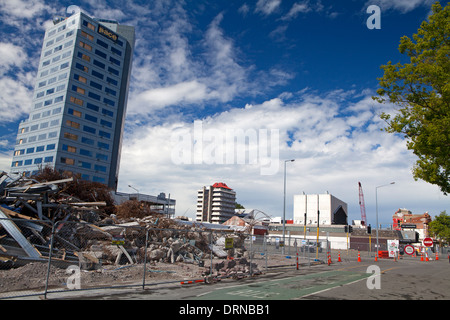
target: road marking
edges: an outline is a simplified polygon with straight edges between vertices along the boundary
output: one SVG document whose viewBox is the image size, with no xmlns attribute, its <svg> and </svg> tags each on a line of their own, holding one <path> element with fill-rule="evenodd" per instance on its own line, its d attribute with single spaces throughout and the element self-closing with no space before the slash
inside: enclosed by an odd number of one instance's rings
<svg viewBox="0 0 450 320">
<path fill-rule="evenodd" d="M 260 281 L 248 284 L 243 284 L 222 288 L 218 288 L 214 291 L 197 297 L 197 299 L 210 299 L 225 300 L 229 299 L 252 300 L 279 300 L 296 299 L 321 292 L 329 290 L 336 287 L 366 279 L 369 275 L 365 273 L 358 273 L 346 271 L 339 271 L 336 270 L 317 273 L 288 277 L 281 279 L 275 279 L 264 281 Z"/>
</svg>

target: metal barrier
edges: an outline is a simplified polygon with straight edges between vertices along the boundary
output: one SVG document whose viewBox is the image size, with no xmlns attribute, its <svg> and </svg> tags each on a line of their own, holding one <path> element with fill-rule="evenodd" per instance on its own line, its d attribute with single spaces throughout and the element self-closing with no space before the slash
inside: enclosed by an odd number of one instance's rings
<svg viewBox="0 0 450 320">
<path fill-rule="evenodd" d="M 48 220 L 0 218 L 0 298 L 13 298 L 40 295 L 47 299 L 47 294 L 56 294 L 67 291 L 150 286 L 165 283 L 178 283 L 207 282 L 219 278 L 239 278 L 261 272 L 253 261 L 255 249 L 252 236 L 238 232 L 207 230 L 158 228 L 135 222 L 116 225 L 97 225 L 83 222 L 59 221 L 54 224 Z"/>
</svg>

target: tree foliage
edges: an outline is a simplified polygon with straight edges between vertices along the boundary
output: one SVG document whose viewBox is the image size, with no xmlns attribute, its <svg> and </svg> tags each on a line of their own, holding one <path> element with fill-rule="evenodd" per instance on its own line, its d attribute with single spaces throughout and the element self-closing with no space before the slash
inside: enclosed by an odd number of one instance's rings
<svg viewBox="0 0 450 320">
<path fill-rule="evenodd" d="M 384 131 L 403 134 L 407 142 L 407 146 L 418 158 L 413 168 L 413 177 L 438 186 L 445 195 L 450 191 L 450 44 L 450 4 L 443 8 L 437 1 L 432 7 L 432 12 L 427 21 L 423 21 L 417 33 L 413 35 L 412 39 L 406 36 L 401 37 L 399 48 L 400 53 L 408 55 L 410 62 L 402 64 L 389 62 L 381 67 L 384 71 L 384 76 L 378 79 L 380 87 L 377 91 L 378 96 L 372 98 L 382 103 L 389 102 L 398 106 L 398 110 L 393 114 L 384 113 L 380 116 L 388 123 Z"/>
<path fill-rule="evenodd" d="M 430 222 L 429 227 L 429 231 L 432 236 L 440 239 L 447 243 L 450 243 L 450 216 L 448 215 L 447 215 L 446 211 L 443 211 Z"/>
</svg>

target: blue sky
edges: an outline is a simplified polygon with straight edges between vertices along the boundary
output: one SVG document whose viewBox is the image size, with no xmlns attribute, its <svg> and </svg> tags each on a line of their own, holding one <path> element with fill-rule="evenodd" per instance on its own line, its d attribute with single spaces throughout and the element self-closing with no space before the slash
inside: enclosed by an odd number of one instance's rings
<svg viewBox="0 0 450 320">
<path fill-rule="evenodd" d="M 147 194 L 170 193 L 177 201 L 177 213 L 194 217 L 196 208 L 196 191 L 203 186 L 223 181 L 236 191 L 238 202 L 249 208 L 256 208 L 272 216 L 281 216 L 283 205 L 283 164 L 285 159 L 296 159 L 287 165 L 287 218 L 292 218 L 293 194 L 329 192 L 349 204 L 349 220 L 361 218 L 358 200 L 358 180 L 363 184 L 368 222 L 375 224 L 375 188 L 395 180 L 395 185 L 378 189 L 380 223 L 390 224 L 392 214 L 399 208 L 406 208 L 415 213 L 429 212 L 433 216 L 449 208 L 450 200 L 434 186 L 412 179 L 411 172 L 415 159 L 402 137 L 379 131 L 385 124 L 378 118 L 381 112 L 395 112 L 395 107 L 389 104 L 381 105 L 371 99 L 377 88 L 377 78 L 382 75 L 379 65 L 406 60 L 397 50 L 401 35 L 412 36 L 430 12 L 432 0 L 398 0 L 294 1 L 280 0 L 214 1 L 122 1 L 87 0 L 82 1 L 0 0 L 0 119 L 0 169 L 9 171 L 18 123 L 28 116 L 44 31 L 54 15 L 65 15 L 68 5 L 77 5 L 84 12 L 94 17 L 111 19 L 136 27 L 136 41 L 119 181 L 119 191 L 134 192 L 128 184 Z M 204 132 L 212 133 L 243 129 L 260 134 L 264 130 L 279 133 L 278 148 L 279 170 L 270 175 L 261 175 L 262 157 L 255 163 L 207 163 L 177 163 L 174 159 L 173 137 L 182 132 L 194 143 L 194 121 L 201 122 Z M 381 29 L 367 29 L 366 22 L 370 15 L 365 10 L 371 5 L 379 5 L 381 12 Z"/>
</svg>

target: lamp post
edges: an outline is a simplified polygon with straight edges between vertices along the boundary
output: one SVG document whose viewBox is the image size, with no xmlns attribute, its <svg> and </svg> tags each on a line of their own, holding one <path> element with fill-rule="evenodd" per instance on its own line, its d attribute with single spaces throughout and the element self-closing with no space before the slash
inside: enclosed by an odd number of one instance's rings
<svg viewBox="0 0 450 320">
<path fill-rule="evenodd" d="M 139 201 L 139 190 L 130 185 L 127 186 L 135 190 L 136 192 L 137 190 L 137 196 L 138 194 L 137 201 Z"/>
<path fill-rule="evenodd" d="M 379 188 L 390 185 L 395 184 L 395 182 L 391 182 L 391 183 L 383 185 L 378 186 L 374 189 L 376 189 L 376 225 L 377 223 L 376 231 L 377 249 L 377 253 L 378 255 L 379 247 L 379 243 L 378 232 L 379 228 L 378 215 L 378 207 L 377 192 L 378 188 Z"/>
<path fill-rule="evenodd" d="M 282 251 L 284 255 L 285 241 L 285 218 L 286 200 L 286 163 L 289 162 L 294 162 L 295 160 L 296 159 L 292 159 L 290 160 L 285 160 L 284 163 L 284 195 L 283 214 L 283 247 Z"/>
</svg>

